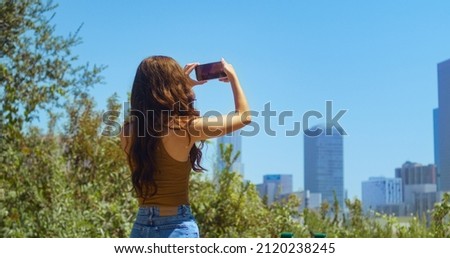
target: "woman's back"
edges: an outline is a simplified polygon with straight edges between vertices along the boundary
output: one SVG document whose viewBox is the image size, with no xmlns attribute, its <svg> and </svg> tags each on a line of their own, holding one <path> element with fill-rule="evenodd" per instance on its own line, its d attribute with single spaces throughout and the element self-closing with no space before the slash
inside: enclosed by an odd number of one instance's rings
<svg viewBox="0 0 450 258">
<path fill-rule="evenodd" d="M 145 198 L 139 195 L 138 200 L 140 206 L 145 206 L 154 205 L 171 207 L 189 203 L 188 189 L 189 187 L 189 177 L 192 167 L 189 157 L 189 151 L 191 148 L 188 137 L 180 132 L 179 130 L 169 129 L 162 137 L 154 138 L 153 141 L 157 141 L 155 151 L 149 155 L 153 155 L 155 164 L 155 171 L 148 171 L 154 174 L 154 181 L 156 188 L 155 194 Z M 134 122 L 129 122 L 124 125 L 124 134 L 122 134 L 122 142 L 124 150 L 129 154 L 131 144 L 129 135 L 134 131 Z"/>
<path fill-rule="evenodd" d="M 141 197 L 138 202 L 142 206 L 152 205 L 167 206 L 178 206 L 184 204 L 189 204 L 188 188 L 189 186 L 189 176 L 191 169 L 191 164 L 188 158 L 183 161 L 178 160 L 169 153 L 167 149 L 174 146 L 164 146 L 171 136 L 165 136 L 164 138 L 158 139 L 155 155 L 155 161 L 157 169 L 155 172 L 154 181 L 157 188 L 156 194 L 145 199 Z"/>
</svg>

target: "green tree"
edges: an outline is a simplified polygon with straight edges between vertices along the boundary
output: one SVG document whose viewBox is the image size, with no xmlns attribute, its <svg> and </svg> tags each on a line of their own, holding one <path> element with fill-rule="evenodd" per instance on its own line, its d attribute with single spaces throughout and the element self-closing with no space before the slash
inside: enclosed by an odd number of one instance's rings
<svg viewBox="0 0 450 258">
<path fill-rule="evenodd" d="M 0 236 L 9 237 L 68 237 L 127 236 L 135 203 L 130 192 L 129 176 L 126 162 L 120 149 L 117 137 L 103 137 L 99 132 L 103 112 L 95 111 L 93 102 L 88 93 L 89 88 L 100 82 L 102 66 L 78 65 L 78 57 L 73 54 L 73 48 L 82 42 L 77 32 L 66 37 L 55 35 L 55 25 L 51 24 L 56 6 L 50 1 L 27 0 L 21 1 L 5 0 L 0 2 L 1 40 L 0 87 L 0 96 L 2 107 L 0 169 Z M 36 127 L 26 127 L 26 122 L 33 122 L 39 109 L 50 113 L 49 133 L 44 134 Z M 53 112 L 56 108 L 66 113 L 64 131 L 55 133 L 52 129 L 60 117 Z M 118 111 L 117 95 L 109 100 L 108 109 Z"/>
<path fill-rule="evenodd" d="M 0 54 L 2 62 L 0 64 L 0 101 L 2 105 L 2 122 L 3 136 L 7 138 L 19 138 L 25 122 L 29 122 L 36 118 L 36 112 L 40 109 L 50 111 L 56 106 L 60 106 L 67 101 L 67 97 L 77 97 L 85 92 L 95 84 L 101 82 L 100 72 L 105 67 L 86 64 L 77 66 L 78 56 L 73 53 L 73 48 L 82 42 L 77 32 L 66 37 L 55 35 L 55 25 L 50 24 L 55 14 L 54 10 L 57 6 L 50 1 L 44 3 L 39 0 L 1 0 L 0 5 L 0 21 L 1 25 L 0 36 Z"/>
<path fill-rule="evenodd" d="M 432 217 L 432 223 L 431 227 L 432 231 L 432 236 L 435 237 L 446 238 L 450 237 L 450 193 L 445 193 L 441 202 L 435 204 L 435 209 L 433 210 Z"/>
</svg>

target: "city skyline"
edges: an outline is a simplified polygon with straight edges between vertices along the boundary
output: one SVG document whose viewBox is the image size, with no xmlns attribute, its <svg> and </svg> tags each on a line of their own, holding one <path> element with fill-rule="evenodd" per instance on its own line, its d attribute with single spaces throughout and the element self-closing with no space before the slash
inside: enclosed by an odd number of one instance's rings
<svg viewBox="0 0 450 258">
<path fill-rule="evenodd" d="M 232 1 L 218 4 L 219 12 L 212 11 L 208 2 L 170 4 L 165 2 L 135 1 L 131 3 L 98 1 L 55 1 L 59 6 L 52 21 L 56 24 L 56 33 L 64 35 L 75 32 L 83 22 L 79 35 L 83 38 L 83 43 L 73 50 L 80 56 L 79 62 L 108 65 L 103 74 L 106 83 L 91 90 L 99 109 L 105 109 L 107 98 L 117 91 L 122 102 L 126 101 L 136 67 L 143 58 L 155 54 L 171 55 L 182 65 L 192 62 L 206 63 L 226 58 L 235 67 L 253 110 L 261 111 L 268 101 L 276 111 L 293 111 L 296 117 L 288 117 L 285 124 L 274 128 L 278 136 L 274 137 L 262 134 L 251 137 L 243 137 L 245 172 L 245 179 L 260 183 L 263 175 L 275 172 L 294 175 L 294 190 L 302 189 L 303 179 L 303 137 L 284 137 L 282 132 L 292 129 L 293 121 L 298 121 L 303 113 L 313 110 L 323 111 L 327 100 L 333 101 L 333 115 L 339 110 L 348 110 L 341 122 L 348 134 L 345 138 L 345 186 L 351 198 L 361 196 L 361 182 L 371 176 L 389 176 L 397 165 L 409 160 L 427 164 L 434 162 L 432 109 L 438 107 L 436 65 L 450 57 L 450 36 L 447 32 L 450 21 L 450 1 L 421 2 L 409 0 L 408 5 L 386 1 L 369 3 L 347 2 L 267 2 L 256 5 L 249 2 Z M 225 114 L 234 110 L 231 90 L 226 84 L 212 81 L 195 89 L 198 109 L 203 114 L 211 109 Z M 204 165 L 212 172 L 216 149 L 206 147 Z M 46 120 L 43 114 L 40 121 L 45 126 Z M 262 118 L 258 117 L 254 121 L 262 124 Z M 272 117 L 271 121 L 278 121 L 280 117 Z M 196 10 L 194 14 L 185 10 Z"/>
</svg>

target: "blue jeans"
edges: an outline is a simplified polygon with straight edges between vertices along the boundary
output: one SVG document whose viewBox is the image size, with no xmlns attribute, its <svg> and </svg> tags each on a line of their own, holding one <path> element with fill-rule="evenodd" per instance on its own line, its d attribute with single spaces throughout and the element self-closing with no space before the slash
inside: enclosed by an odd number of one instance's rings
<svg viewBox="0 0 450 258">
<path fill-rule="evenodd" d="M 199 238 L 199 230 L 196 222 L 193 216 L 189 205 L 180 205 L 178 208 L 177 214 L 172 216 L 159 216 L 159 208 L 155 206 L 145 207 L 139 207 L 136 219 L 133 226 L 130 237 L 133 238 Z"/>
</svg>

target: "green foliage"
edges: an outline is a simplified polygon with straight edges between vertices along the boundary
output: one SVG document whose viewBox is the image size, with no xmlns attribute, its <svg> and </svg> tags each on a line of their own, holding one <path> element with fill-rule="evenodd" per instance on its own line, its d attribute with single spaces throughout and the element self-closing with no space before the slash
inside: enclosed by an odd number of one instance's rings
<svg viewBox="0 0 450 258">
<path fill-rule="evenodd" d="M 55 26 L 50 23 L 53 16 L 51 12 L 57 7 L 50 2 L 44 3 L 38 0 L 28 0 L 20 1 L 6 0 L 0 2 L 1 37 L 0 94 L 2 104 L 0 170 L 0 237 L 56 237 L 127 236 L 129 230 L 136 203 L 130 192 L 129 173 L 117 137 L 104 137 L 100 135 L 101 112 L 94 110 L 94 104 L 88 94 L 88 89 L 101 81 L 100 73 L 103 67 L 84 65 L 77 65 L 77 56 L 72 53 L 72 49 L 82 41 L 76 33 L 67 37 L 54 35 Z M 35 127 L 25 128 L 25 122 L 32 122 L 38 109 L 49 111 L 50 119 L 48 133 L 45 134 Z M 63 131 L 56 134 L 54 128 L 60 116 L 54 111 L 63 110 L 66 118 Z M 111 98 L 109 108 L 118 112 L 117 98 Z"/>
<path fill-rule="evenodd" d="M 0 65 L 0 98 L 2 105 L 2 126 L 4 137 L 15 138 L 20 137 L 24 122 L 29 122 L 36 118 L 36 110 L 43 109 L 49 111 L 56 106 L 60 106 L 70 97 L 75 97 L 85 92 L 92 86 L 101 81 L 99 73 L 103 70 L 103 66 L 76 65 L 78 57 L 72 53 L 72 48 L 81 43 L 78 32 L 65 37 L 55 35 L 55 25 L 50 24 L 54 14 L 50 13 L 57 7 L 50 1 L 44 3 L 39 0 L 4 0 L 0 2 L 1 39 L 0 50 L 2 61 Z"/>
<path fill-rule="evenodd" d="M 446 238 L 450 237 L 450 193 L 445 193 L 443 197 L 443 201 L 436 204 L 434 210 L 432 214 L 432 223 L 431 227 L 432 237 L 446 237 Z"/>
<path fill-rule="evenodd" d="M 194 213 L 199 225 L 202 237 L 278 237 L 282 231 L 302 231 L 302 227 L 299 223 L 295 222 L 299 217 L 297 209 L 299 201 L 294 195 L 280 203 L 276 203 L 269 207 L 261 200 L 256 189 L 255 185 L 248 182 L 243 182 L 242 176 L 236 171 L 231 171 L 232 164 L 237 159 L 237 155 L 232 158 L 232 145 L 222 149 L 222 156 L 225 166 L 222 171 L 216 171 L 212 180 L 203 175 L 194 175 L 191 181 L 191 205 Z"/>
<path fill-rule="evenodd" d="M 0 220 L 1 236 L 6 237 L 127 237 L 131 228 L 132 218 L 135 212 L 136 202 L 130 191 L 131 187 L 127 165 L 117 137 L 111 137 L 101 136 L 99 132 L 101 119 L 100 113 L 92 110 L 92 100 L 84 99 L 79 102 L 79 107 L 84 107 L 78 112 L 67 111 L 72 115 L 64 134 L 56 136 L 43 135 L 36 128 L 32 128 L 21 140 L 19 149 L 12 148 L 13 144 L 8 144 L 6 154 L 9 158 L 2 165 L 2 188 L 5 192 L 0 209 Z"/>
</svg>

